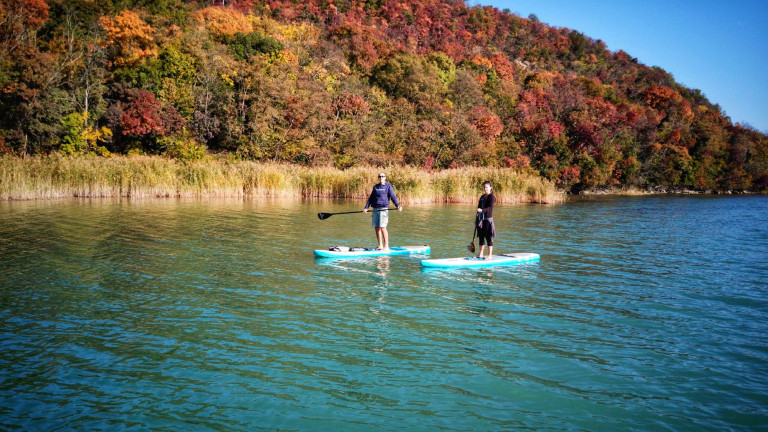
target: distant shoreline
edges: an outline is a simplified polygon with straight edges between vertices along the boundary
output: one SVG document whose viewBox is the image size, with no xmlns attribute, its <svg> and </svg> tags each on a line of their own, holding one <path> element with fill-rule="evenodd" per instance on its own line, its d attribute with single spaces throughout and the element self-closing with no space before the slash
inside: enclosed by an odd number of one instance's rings
<svg viewBox="0 0 768 432">
<path fill-rule="evenodd" d="M 656 195 L 765 195 L 758 192 L 743 190 L 696 190 L 685 188 L 665 188 L 657 187 L 648 189 L 636 188 L 608 188 L 588 189 L 576 194 L 566 193 L 572 196 L 633 196 Z"/>
</svg>

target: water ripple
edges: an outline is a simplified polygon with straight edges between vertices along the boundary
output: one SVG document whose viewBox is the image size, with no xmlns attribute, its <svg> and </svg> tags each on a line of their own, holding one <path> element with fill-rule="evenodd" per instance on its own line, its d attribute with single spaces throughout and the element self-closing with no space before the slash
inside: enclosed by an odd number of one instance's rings
<svg viewBox="0 0 768 432">
<path fill-rule="evenodd" d="M 534 251 L 542 255 L 541 262 L 489 269 L 422 271 L 416 257 L 375 257 L 357 260 L 315 260 L 310 250 L 337 244 L 372 246 L 375 242 L 368 215 L 354 214 L 319 222 L 316 212 L 358 210 L 359 202 L 251 200 L 114 200 L 0 204 L 0 409 L 5 427 L 29 430 L 77 429 L 246 430 L 676 430 L 756 430 L 768 422 L 768 344 L 764 336 L 768 331 L 768 201 L 761 197 L 720 198 L 592 198 L 555 206 L 498 207 L 499 252 Z M 391 215 L 392 244 L 431 244 L 433 257 L 464 255 L 472 233 L 462 205 L 415 206 Z"/>
</svg>

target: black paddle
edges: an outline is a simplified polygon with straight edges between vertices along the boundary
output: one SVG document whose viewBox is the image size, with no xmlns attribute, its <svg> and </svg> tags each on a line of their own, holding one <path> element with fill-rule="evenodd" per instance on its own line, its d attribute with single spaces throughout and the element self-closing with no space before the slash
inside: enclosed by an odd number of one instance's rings
<svg viewBox="0 0 768 432">
<path fill-rule="evenodd" d="M 474 253 L 476 249 L 475 250 L 475 246 L 474 242 L 477 231 L 477 226 L 475 226 L 473 236 L 472 242 L 468 245 L 467 244 L 467 249 L 472 253 Z"/>
<path fill-rule="evenodd" d="M 318 213 L 318 217 L 320 220 L 324 220 L 328 218 L 333 215 L 343 214 L 362 213 L 365 211 L 349 211 L 349 212 L 327 213 Z M 388 210 L 397 210 L 397 208 L 389 208 L 385 209 L 371 210 L 371 212 L 376 212 Z"/>
</svg>

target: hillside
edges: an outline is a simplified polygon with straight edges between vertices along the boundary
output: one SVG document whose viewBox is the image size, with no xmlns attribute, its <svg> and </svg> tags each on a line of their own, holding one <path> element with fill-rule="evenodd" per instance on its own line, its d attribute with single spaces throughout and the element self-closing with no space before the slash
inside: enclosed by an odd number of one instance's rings
<svg viewBox="0 0 768 432">
<path fill-rule="evenodd" d="M 207 1 L 157 0 L 0 0 L 0 152 L 23 156 L 35 154 L 162 154 L 189 162 L 218 153 L 245 160 L 288 162 L 307 166 L 410 165 L 429 170 L 469 166 L 492 166 L 535 172 L 572 191 L 605 187 L 684 188 L 703 190 L 768 190 L 768 137 L 755 130 L 735 124 L 699 91 L 681 86 L 664 70 L 643 65 L 625 51 L 609 52 L 604 44 L 575 30 L 556 28 L 489 7 L 468 7 L 464 2 L 451 0 L 361 1 L 305 0 L 231 0 Z"/>
</svg>

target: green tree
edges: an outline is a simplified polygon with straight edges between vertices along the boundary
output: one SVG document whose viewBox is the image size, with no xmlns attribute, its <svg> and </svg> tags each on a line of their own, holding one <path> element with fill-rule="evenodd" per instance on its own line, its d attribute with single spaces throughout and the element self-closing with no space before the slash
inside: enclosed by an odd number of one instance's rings
<svg viewBox="0 0 768 432">
<path fill-rule="evenodd" d="M 64 126 L 66 133 L 61 141 L 60 152 L 66 155 L 96 154 L 108 157 L 111 153 L 101 144 L 106 142 L 112 137 L 112 131 L 105 127 L 95 128 L 88 126 L 88 113 L 72 113 L 62 119 L 62 125 Z"/>
<path fill-rule="evenodd" d="M 414 54 L 402 53 L 396 55 L 389 59 L 380 63 L 373 68 L 371 77 L 372 83 L 383 89 L 393 98 L 403 98 L 415 104 L 421 110 L 426 110 L 441 103 L 445 97 L 446 89 L 440 76 L 440 72 L 435 64 Z"/>
<path fill-rule="evenodd" d="M 227 43 L 231 51 L 237 60 L 241 61 L 245 61 L 251 56 L 265 54 L 275 56 L 284 48 L 283 44 L 272 38 L 256 32 L 245 34 L 239 32 L 226 39 Z"/>
</svg>

